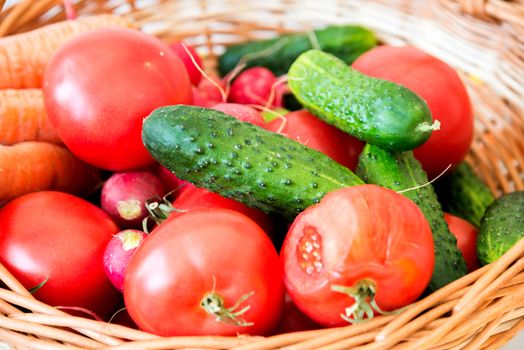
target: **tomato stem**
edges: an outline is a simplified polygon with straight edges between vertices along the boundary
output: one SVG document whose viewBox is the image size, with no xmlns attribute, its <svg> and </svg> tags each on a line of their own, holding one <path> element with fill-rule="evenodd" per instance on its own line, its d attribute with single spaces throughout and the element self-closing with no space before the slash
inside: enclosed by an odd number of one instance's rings
<svg viewBox="0 0 524 350">
<path fill-rule="evenodd" d="M 422 132 L 431 131 L 436 131 L 440 130 L 440 128 L 441 124 L 439 120 L 433 120 L 435 121 L 431 124 L 430 124 L 426 122 L 420 124 L 416 126 L 415 130 L 418 131 Z"/>
<path fill-rule="evenodd" d="M 334 285 L 330 286 L 332 291 L 338 292 L 346 294 L 354 299 L 354 303 L 345 309 L 345 313 L 340 315 L 344 320 L 350 323 L 360 323 L 368 319 L 373 319 L 375 312 L 382 315 L 390 315 L 398 313 L 400 310 L 389 312 L 381 310 L 381 309 L 376 302 L 375 298 L 376 294 L 376 286 L 375 282 L 369 279 L 362 279 L 353 286 L 349 287 L 348 286 Z"/>
<path fill-rule="evenodd" d="M 254 291 L 248 293 L 240 297 L 234 305 L 226 309 L 223 298 L 218 294 L 213 291 L 204 295 L 199 305 L 209 314 L 216 316 L 216 321 L 218 321 L 243 327 L 255 325 L 253 322 L 248 322 L 241 318 L 240 317 L 250 309 L 250 304 L 240 309 L 242 303 L 254 294 Z"/>
<path fill-rule="evenodd" d="M 49 276 L 47 276 L 44 280 L 37 285 L 33 287 L 28 290 L 31 294 L 33 294 L 35 293 L 47 283 L 49 279 Z"/>
</svg>

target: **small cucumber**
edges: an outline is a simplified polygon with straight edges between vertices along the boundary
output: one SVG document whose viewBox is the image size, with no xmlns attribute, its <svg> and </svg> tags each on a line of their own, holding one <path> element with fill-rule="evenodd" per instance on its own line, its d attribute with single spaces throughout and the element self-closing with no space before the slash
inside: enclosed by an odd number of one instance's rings
<svg viewBox="0 0 524 350">
<path fill-rule="evenodd" d="M 377 146 L 367 144 L 360 156 L 357 173 L 365 182 L 379 185 L 399 192 L 416 203 L 426 217 L 431 228 L 434 239 L 435 263 L 433 274 L 428 289 L 434 291 L 459 278 L 467 273 L 465 261 L 461 252 L 457 246 L 456 237 L 450 232 L 444 217 L 442 209 L 431 184 L 428 184 L 428 178 L 421 165 L 414 157 L 412 151 L 400 152 L 394 152 L 385 150 Z"/>
<path fill-rule="evenodd" d="M 288 74 L 288 83 L 291 90 L 301 104 L 315 115 L 342 130 L 362 140 L 389 150 L 408 150 L 413 149 L 425 142 L 431 134 L 432 130 L 438 128 L 438 122 L 432 125 L 432 118 L 430 110 L 424 100 L 407 88 L 392 82 L 367 76 L 351 68 L 344 62 L 332 55 L 316 50 L 311 50 L 298 57 L 291 67 Z"/>
<path fill-rule="evenodd" d="M 483 266 L 497 260 L 522 238 L 524 238 L 524 191 L 517 191 L 505 194 L 495 200 L 487 209 L 481 222 L 477 244 L 477 253 L 479 261 Z"/>
<path fill-rule="evenodd" d="M 246 63 L 246 67 L 261 66 L 268 68 L 277 76 L 286 75 L 291 64 L 300 54 L 318 45 L 322 50 L 333 54 L 349 64 L 366 51 L 372 48 L 377 44 L 377 40 L 373 32 L 361 26 L 329 26 L 309 33 L 300 33 L 283 35 L 273 39 L 249 42 L 228 47 L 218 60 L 218 72 L 223 76 L 232 71 L 239 63 Z"/>
<path fill-rule="evenodd" d="M 364 183 L 355 174 L 325 155 L 288 138 L 234 118 L 219 111 L 191 106 L 178 105 L 159 108 L 146 118 L 143 125 L 142 137 L 145 147 L 155 159 L 182 179 L 207 189 L 269 213 L 277 213 L 290 220 L 310 205 L 318 203 L 325 194 L 333 190 Z"/>
<path fill-rule="evenodd" d="M 468 163 L 463 160 L 450 174 L 438 179 L 435 183 L 435 189 L 444 211 L 451 213 L 468 221 L 479 228 L 481 220 L 486 210 L 493 202 L 496 199 L 491 191 L 479 177 Z"/>
</svg>

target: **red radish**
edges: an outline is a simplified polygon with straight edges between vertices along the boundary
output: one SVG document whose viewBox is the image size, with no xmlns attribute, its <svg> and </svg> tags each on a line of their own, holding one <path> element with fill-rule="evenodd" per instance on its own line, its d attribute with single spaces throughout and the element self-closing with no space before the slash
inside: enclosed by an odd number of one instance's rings
<svg viewBox="0 0 524 350">
<path fill-rule="evenodd" d="M 108 278 L 118 291 L 123 292 L 124 278 L 126 269 L 129 262 L 132 257 L 138 249 L 147 235 L 142 231 L 132 229 L 128 229 L 120 232 L 114 236 L 108 243 L 104 252 L 103 260 L 104 270 Z"/>
<path fill-rule="evenodd" d="M 200 57 L 197 53 L 194 48 L 187 45 L 180 41 L 174 43 L 169 46 L 183 62 L 189 75 L 191 82 L 195 86 L 197 86 L 201 80 L 202 76 L 201 72 L 202 68 L 202 62 Z M 200 69 L 200 70 L 195 66 L 195 62 Z"/>
<path fill-rule="evenodd" d="M 160 178 L 152 172 L 143 170 L 137 170 L 125 172 L 115 173 L 104 183 L 101 193 L 101 206 L 104 211 L 109 214 L 118 225 L 123 228 L 133 228 L 140 227 L 142 221 L 148 214 L 145 204 L 146 200 L 155 197 L 163 197 L 166 193 L 166 189 Z"/>
<path fill-rule="evenodd" d="M 274 132 L 278 132 L 307 146 L 325 154 L 334 160 L 352 170 L 356 169 L 358 158 L 364 146 L 363 142 L 353 137 L 326 123 L 309 112 L 305 110 L 300 110 L 286 114 L 284 118 L 276 118 L 265 125 L 267 129 Z"/>
<path fill-rule="evenodd" d="M 232 116 L 239 120 L 253 124 L 262 127 L 265 125 L 263 117 L 253 108 L 245 105 L 234 103 L 220 103 L 211 107 L 211 108 Z"/>
<path fill-rule="evenodd" d="M 202 92 L 209 100 L 213 100 L 219 102 L 225 102 L 226 95 L 225 94 L 225 83 L 215 74 L 207 74 L 198 85 L 198 90 Z"/>
<path fill-rule="evenodd" d="M 173 203 L 173 207 L 178 211 L 173 212 L 169 218 L 170 219 L 182 214 L 183 212 L 197 209 L 212 208 L 230 209 L 241 213 L 247 216 L 254 221 L 267 233 L 271 236 L 273 229 L 273 222 L 270 216 L 260 210 L 249 207 L 235 200 L 226 198 L 218 194 L 202 188 L 192 186 L 180 193 Z"/>
<path fill-rule="evenodd" d="M 212 99 L 207 95 L 205 91 L 199 90 L 197 87 L 193 86 L 192 89 L 192 105 L 206 108 L 210 108 L 214 105 L 220 102 L 220 100 L 216 100 Z"/>
<path fill-rule="evenodd" d="M 264 106 L 268 105 L 278 107 L 282 107 L 282 88 L 278 88 L 278 79 L 271 71 L 263 67 L 253 67 L 244 71 L 235 79 L 231 85 L 228 101 L 241 104 L 252 104 Z"/>
</svg>

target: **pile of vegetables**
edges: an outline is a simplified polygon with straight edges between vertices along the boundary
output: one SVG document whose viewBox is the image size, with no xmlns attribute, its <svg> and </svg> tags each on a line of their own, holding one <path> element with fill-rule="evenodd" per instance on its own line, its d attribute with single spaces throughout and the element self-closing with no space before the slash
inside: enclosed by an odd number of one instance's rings
<svg viewBox="0 0 524 350">
<path fill-rule="evenodd" d="M 495 261 L 523 235 L 524 192 L 495 196 L 465 160 L 473 138 L 473 112 L 467 92 L 456 72 L 447 64 L 415 48 L 379 45 L 372 31 L 358 26 L 336 26 L 228 47 L 219 60 L 218 75 L 205 71 L 197 51 L 182 42 L 167 44 L 118 18 L 104 14 L 56 24 L 0 40 L 0 115 L 0 262 L 40 300 L 65 311 L 107 320 L 124 311 L 131 318 L 125 323 L 158 335 L 204 335 L 269 334 L 363 322 L 375 316 L 400 312 L 427 292 L 433 292 L 483 265 Z M 29 57 L 24 47 L 45 41 L 34 50 L 40 55 Z"/>
</svg>

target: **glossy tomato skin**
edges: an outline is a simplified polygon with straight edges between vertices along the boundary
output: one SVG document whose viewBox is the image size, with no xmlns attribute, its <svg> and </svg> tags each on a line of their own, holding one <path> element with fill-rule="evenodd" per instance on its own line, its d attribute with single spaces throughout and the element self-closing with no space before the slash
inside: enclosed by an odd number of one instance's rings
<svg viewBox="0 0 524 350">
<path fill-rule="evenodd" d="M 252 220 L 234 211 L 222 209 L 202 209 L 186 213 L 172 220 L 167 220 L 153 231 L 130 261 L 126 274 L 124 286 L 124 300 L 131 317 L 142 330 L 161 335 L 224 335 L 249 334 L 269 334 L 276 325 L 281 313 L 284 295 L 281 265 L 276 251 L 268 237 Z M 223 297 L 226 306 L 232 306 L 244 295 L 255 292 L 240 305 L 249 306 L 249 310 L 240 316 L 245 322 L 253 322 L 252 326 L 238 326 L 218 321 L 215 316 L 206 313 L 200 304 L 204 294 L 214 291 Z"/>
<path fill-rule="evenodd" d="M 194 185 L 188 184 L 178 195 L 173 203 L 173 207 L 181 212 L 174 212 L 171 216 L 176 216 L 182 214 L 183 212 L 206 208 L 217 208 L 228 209 L 236 211 L 247 216 L 257 223 L 266 233 L 271 234 L 273 230 L 273 223 L 271 217 L 267 214 L 258 209 L 252 208 L 232 199 L 227 198 L 215 193 L 202 188 L 195 187 Z"/>
<path fill-rule="evenodd" d="M 119 294 L 106 277 L 103 266 L 103 256 L 106 245 L 118 231 L 118 227 L 101 209 L 82 199 L 65 193 L 49 191 L 42 191 L 19 197 L 0 209 L 0 260 L 13 275 L 27 288 L 32 288 L 47 280 L 43 286 L 34 294 L 37 299 L 53 306 L 71 306 L 82 307 L 93 311 L 102 317 L 107 316 L 119 300 Z"/>
<path fill-rule="evenodd" d="M 345 133 L 319 119 L 307 110 L 300 110 L 285 114 L 285 121 L 278 117 L 265 125 L 267 129 L 274 132 L 278 132 L 307 146 L 323 153 L 339 163 L 347 167 L 352 170 L 355 170 L 358 161 L 358 157 L 363 149 L 364 143 L 348 134 Z"/>
<path fill-rule="evenodd" d="M 352 67 L 365 74 L 399 83 L 412 90 L 425 100 L 432 113 L 433 119 L 441 121 L 440 130 L 433 132 L 428 141 L 413 151 L 414 155 L 422 164 L 430 179 L 436 177 L 450 165 L 454 167 L 463 160 L 470 148 L 472 141 L 474 128 L 472 106 L 465 86 L 455 70 L 444 62 L 414 47 L 395 47 L 384 45 L 375 48 L 363 54 L 353 63 Z"/>
<path fill-rule="evenodd" d="M 301 331 L 319 329 L 323 328 L 321 325 L 315 322 L 302 313 L 294 303 L 286 292 L 284 307 L 281 318 L 277 327 L 275 334 L 281 334 Z"/>
<path fill-rule="evenodd" d="M 448 225 L 451 232 L 453 233 L 457 240 L 457 245 L 463 254 L 469 273 L 479 268 L 480 266 L 477 256 L 476 245 L 478 234 L 478 229 L 466 220 L 449 213 L 444 213 L 444 218 Z"/>
<path fill-rule="evenodd" d="M 60 48 L 47 65 L 43 86 L 46 109 L 50 120 L 66 145 L 77 157 L 90 164 L 100 168 L 115 171 L 123 171 L 151 164 L 153 160 L 143 145 L 141 139 L 142 122 L 155 108 L 167 105 L 191 103 L 191 85 L 188 74 L 182 62 L 169 47 L 163 44 L 159 39 L 136 30 L 124 29 L 100 29 L 83 34 L 73 39 Z"/>
<path fill-rule="evenodd" d="M 157 164 L 152 170 L 160 177 L 166 188 L 168 193 L 173 191 L 177 194 L 181 192 L 189 187 L 193 186 L 192 184 L 186 181 L 180 179 L 167 168 L 159 164 Z"/>
<path fill-rule="evenodd" d="M 433 241 L 429 224 L 417 206 L 410 200 L 391 190 L 374 185 L 361 185 L 342 189 L 327 194 L 319 204 L 308 208 L 296 218 L 286 237 L 281 252 L 281 256 L 284 266 L 284 278 L 287 291 L 297 306 L 308 316 L 315 321 L 325 326 L 341 326 L 348 323 L 339 315 L 344 314 L 346 308 L 353 304 L 353 299 L 346 294 L 330 290 L 334 285 L 351 287 L 364 280 L 371 280 L 376 285 L 376 301 L 381 310 L 393 310 L 404 306 L 416 300 L 428 285 L 433 271 L 434 262 Z"/>
</svg>

